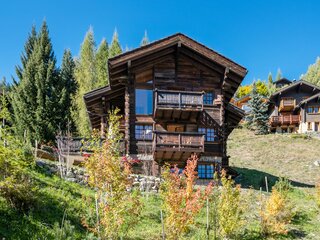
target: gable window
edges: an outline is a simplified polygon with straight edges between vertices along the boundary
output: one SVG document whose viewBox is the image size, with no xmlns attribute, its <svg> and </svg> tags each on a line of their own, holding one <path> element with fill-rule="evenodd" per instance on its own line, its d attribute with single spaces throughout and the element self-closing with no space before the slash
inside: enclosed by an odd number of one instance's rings
<svg viewBox="0 0 320 240">
<path fill-rule="evenodd" d="M 206 179 L 206 178 L 208 179 L 212 179 L 214 175 L 214 166 L 212 165 L 203 165 L 199 164 L 198 167 L 198 174 L 199 178 Z"/>
<path fill-rule="evenodd" d="M 200 133 L 204 133 L 205 135 L 205 141 L 212 142 L 214 142 L 216 138 L 215 134 L 215 130 L 212 128 L 198 128 L 198 132 Z"/>
<path fill-rule="evenodd" d="M 152 140 L 152 129 L 153 129 L 152 125 L 135 125 L 135 138 L 139 140 Z"/>
<path fill-rule="evenodd" d="M 211 105 L 213 104 L 214 96 L 213 92 L 206 92 L 203 96 L 203 104 L 207 105 Z"/>
<path fill-rule="evenodd" d="M 319 107 L 315 106 L 317 107 L 308 107 L 307 109 L 307 113 L 317 113 L 315 114 L 320 113 L 320 111 Z"/>
<path fill-rule="evenodd" d="M 319 107 L 314 107 L 314 113 L 319 113 Z"/>
<path fill-rule="evenodd" d="M 153 92 L 152 90 L 140 89 L 136 89 L 135 92 L 135 106 L 136 114 L 147 115 L 151 115 L 153 111 Z"/>
</svg>

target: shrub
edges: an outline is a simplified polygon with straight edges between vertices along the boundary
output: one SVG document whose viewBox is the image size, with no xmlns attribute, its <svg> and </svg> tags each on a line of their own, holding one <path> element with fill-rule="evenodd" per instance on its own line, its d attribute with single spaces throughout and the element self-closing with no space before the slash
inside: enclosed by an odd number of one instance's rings
<svg viewBox="0 0 320 240">
<path fill-rule="evenodd" d="M 189 159 L 187 161 L 187 165 L 183 171 L 184 175 L 179 174 L 179 169 L 175 166 L 172 173 L 169 166 L 166 166 L 162 176 L 164 181 L 161 187 L 161 195 L 165 212 L 165 230 L 167 239 L 180 239 L 189 229 L 194 222 L 196 216 L 200 211 L 206 198 L 211 191 L 211 184 L 209 184 L 204 192 L 199 188 L 195 191 L 195 181 L 197 178 L 197 172 L 195 171 L 198 159 L 196 155 L 194 155 Z"/>
<path fill-rule="evenodd" d="M 280 180 L 272 189 L 271 196 L 262 204 L 264 205 L 260 213 L 261 217 L 261 226 L 262 234 L 266 236 L 274 235 L 279 234 L 287 234 L 288 230 L 288 226 L 292 220 L 293 216 L 292 206 L 288 197 L 288 186 L 286 181 Z"/>
<path fill-rule="evenodd" d="M 226 173 L 223 169 L 221 179 L 222 186 L 219 195 L 217 210 L 219 226 L 219 233 L 221 237 L 227 238 L 231 238 L 236 237 L 243 226 L 244 222 L 244 202 L 241 198 L 241 189 L 240 185 L 233 186 L 234 182 L 231 178 L 226 178 Z"/>
</svg>

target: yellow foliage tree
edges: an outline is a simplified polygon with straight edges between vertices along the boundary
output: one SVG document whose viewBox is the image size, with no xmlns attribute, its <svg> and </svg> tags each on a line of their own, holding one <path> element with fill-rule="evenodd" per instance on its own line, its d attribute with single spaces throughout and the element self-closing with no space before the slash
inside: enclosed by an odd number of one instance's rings
<svg viewBox="0 0 320 240">
<path fill-rule="evenodd" d="M 260 213 L 261 217 L 261 227 L 262 233 L 266 236 L 270 235 L 283 234 L 287 234 L 288 230 L 288 226 L 290 223 L 293 217 L 292 207 L 288 198 L 288 195 L 286 190 L 281 191 L 280 189 L 273 187 L 271 195 L 264 204 L 265 205 L 262 209 Z"/>
<path fill-rule="evenodd" d="M 176 240 L 181 238 L 189 229 L 194 222 L 196 216 L 202 208 L 207 195 L 211 192 L 211 185 L 210 183 L 204 192 L 199 188 L 195 191 L 195 181 L 197 178 L 197 172 L 195 171 L 198 159 L 196 155 L 194 155 L 187 161 L 187 165 L 184 171 L 184 177 L 179 173 L 179 169 L 175 166 L 172 173 L 168 165 L 162 175 L 164 180 L 163 184 L 161 186 L 161 196 L 163 200 L 163 205 L 166 217 L 165 220 L 165 225 L 166 239 L 171 239 Z"/>
<path fill-rule="evenodd" d="M 243 212 L 244 214 L 244 203 L 241 198 L 241 189 L 240 185 L 232 186 L 234 185 L 234 181 L 226 177 L 226 172 L 222 169 L 221 180 L 222 186 L 220 191 L 218 204 L 217 209 L 218 218 L 219 224 L 219 233 L 221 237 L 227 238 L 231 238 L 237 236 L 244 223 Z"/>
<path fill-rule="evenodd" d="M 105 140 L 102 142 L 98 134 L 95 135 L 90 145 L 93 147 L 93 153 L 86 161 L 85 166 L 89 176 L 88 182 L 90 186 L 96 189 L 96 194 L 98 202 L 97 214 L 98 221 L 92 229 L 103 239 L 116 239 L 125 236 L 130 228 L 136 223 L 141 211 L 141 203 L 139 194 L 134 191 L 132 192 L 128 191 L 132 184 L 130 180 L 131 168 L 129 164 L 121 159 L 120 154 L 120 140 L 122 137 L 119 131 L 119 116 L 117 116 L 118 110 L 109 113 L 108 123 L 109 125 Z"/>
</svg>

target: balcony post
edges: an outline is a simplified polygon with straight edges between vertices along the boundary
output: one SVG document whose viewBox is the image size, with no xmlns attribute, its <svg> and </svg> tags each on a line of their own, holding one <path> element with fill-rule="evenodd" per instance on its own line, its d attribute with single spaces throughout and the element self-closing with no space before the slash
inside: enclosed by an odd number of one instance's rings
<svg viewBox="0 0 320 240">
<path fill-rule="evenodd" d="M 181 101 L 182 101 L 181 97 L 181 93 L 179 91 L 179 109 L 181 109 Z"/>
<path fill-rule="evenodd" d="M 179 151 L 181 151 L 181 134 L 179 134 Z"/>
</svg>

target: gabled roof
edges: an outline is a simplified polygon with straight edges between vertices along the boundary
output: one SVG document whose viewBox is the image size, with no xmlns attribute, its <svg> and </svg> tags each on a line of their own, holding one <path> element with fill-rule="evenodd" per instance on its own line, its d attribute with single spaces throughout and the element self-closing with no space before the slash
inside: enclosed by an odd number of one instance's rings
<svg viewBox="0 0 320 240">
<path fill-rule="evenodd" d="M 274 84 L 278 84 L 281 83 L 286 84 L 290 84 L 293 82 L 291 81 L 286 78 L 282 78 L 274 82 Z"/>
<path fill-rule="evenodd" d="M 128 61 L 132 61 L 149 54 L 153 52 L 164 48 L 170 46 L 180 43 L 180 44 L 190 48 L 195 51 L 213 61 L 225 67 L 227 67 L 238 75 L 243 77 L 247 74 L 247 70 L 242 66 L 236 63 L 230 59 L 217 52 L 194 40 L 181 33 L 177 33 L 168 37 L 158 40 L 146 45 L 121 54 L 109 59 L 109 68 L 111 69 L 119 65 L 123 64 L 127 64 Z"/>
<path fill-rule="evenodd" d="M 306 103 L 310 101 L 318 98 L 319 100 L 320 98 L 320 93 L 316 94 L 300 102 L 298 106 L 300 107 L 301 106 Z"/>
<path fill-rule="evenodd" d="M 271 95 L 270 99 L 271 99 L 279 94 L 280 94 L 295 87 L 299 85 L 304 85 L 314 89 L 316 89 L 320 91 L 320 87 L 313 84 L 304 80 L 298 80 L 300 81 L 296 81 L 289 85 L 279 90 L 273 94 Z"/>
</svg>

